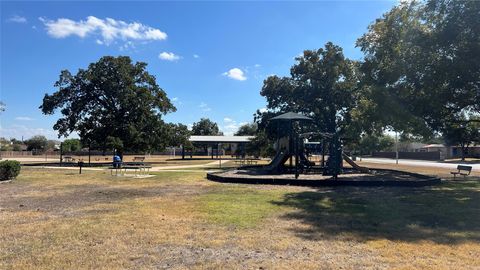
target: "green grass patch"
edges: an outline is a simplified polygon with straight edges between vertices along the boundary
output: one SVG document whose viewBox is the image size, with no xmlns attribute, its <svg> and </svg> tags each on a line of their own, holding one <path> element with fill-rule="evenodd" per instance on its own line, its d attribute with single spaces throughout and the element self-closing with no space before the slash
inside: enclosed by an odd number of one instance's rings
<svg viewBox="0 0 480 270">
<path fill-rule="evenodd" d="M 208 221 L 220 224 L 234 226 L 244 228 L 253 227 L 257 225 L 264 219 L 281 210 L 281 207 L 272 203 L 272 201 L 281 199 L 285 192 L 277 190 L 256 190 L 252 188 L 228 185 L 221 186 L 217 186 L 211 191 L 206 194 L 202 195 L 198 198 L 198 204 L 201 212 L 206 215 Z"/>
</svg>

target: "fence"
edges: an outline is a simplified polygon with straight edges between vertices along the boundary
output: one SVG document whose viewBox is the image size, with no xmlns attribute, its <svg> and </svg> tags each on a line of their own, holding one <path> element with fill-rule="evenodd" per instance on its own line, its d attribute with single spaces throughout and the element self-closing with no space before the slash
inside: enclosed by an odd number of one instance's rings
<svg viewBox="0 0 480 270">
<path fill-rule="evenodd" d="M 33 155 L 32 151 L 0 151 L 0 155 L 3 157 L 31 157 Z"/>
</svg>

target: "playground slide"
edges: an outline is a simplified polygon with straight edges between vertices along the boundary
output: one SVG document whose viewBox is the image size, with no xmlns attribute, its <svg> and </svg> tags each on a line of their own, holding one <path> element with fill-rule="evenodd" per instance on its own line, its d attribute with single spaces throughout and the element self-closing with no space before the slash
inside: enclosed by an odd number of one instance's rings
<svg viewBox="0 0 480 270">
<path fill-rule="evenodd" d="M 364 173 L 368 173 L 369 171 L 369 169 L 365 167 L 360 166 L 357 164 L 344 153 L 342 153 L 343 159 L 350 165 L 355 169 L 359 171 Z"/>
<path fill-rule="evenodd" d="M 274 157 L 274 158 L 269 164 L 264 167 L 265 170 L 270 171 L 275 171 L 287 161 L 288 157 L 288 155 L 284 152 L 282 152 L 280 153 Z"/>
</svg>

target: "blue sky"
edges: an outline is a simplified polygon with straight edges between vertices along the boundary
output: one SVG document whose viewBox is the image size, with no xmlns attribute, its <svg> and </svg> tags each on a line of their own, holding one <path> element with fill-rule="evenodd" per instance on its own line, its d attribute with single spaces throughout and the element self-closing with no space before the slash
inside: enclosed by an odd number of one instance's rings
<svg viewBox="0 0 480 270">
<path fill-rule="evenodd" d="M 295 57 L 305 49 L 316 49 L 331 41 L 343 47 L 346 57 L 359 60 L 363 55 L 355 46 L 355 40 L 367 30 L 368 25 L 393 6 L 395 2 L 342 1 L 342 2 L 145 2 L 138 3 L 128 2 L 1 2 L 1 45 L 0 98 L 8 107 L 1 115 L 0 137 L 28 138 L 39 133 L 53 139 L 57 137 L 52 127 L 59 115 L 43 116 L 38 108 L 45 93 L 55 92 L 53 85 L 63 68 L 74 72 L 105 55 L 128 55 L 135 61 L 148 62 L 148 71 L 156 76 L 158 84 L 164 89 L 177 107 L 177 112 L 169 114 L 163 119 L 169 122 L 193 123 L 205 116 L 217 122 L 225 133 L 230 134 L 242 123 L 252 122 L 255 110 L 265 107 L 265 100 L 259 93 L 265 78 L 270 74 L 287 75 Z"/>
</svg>

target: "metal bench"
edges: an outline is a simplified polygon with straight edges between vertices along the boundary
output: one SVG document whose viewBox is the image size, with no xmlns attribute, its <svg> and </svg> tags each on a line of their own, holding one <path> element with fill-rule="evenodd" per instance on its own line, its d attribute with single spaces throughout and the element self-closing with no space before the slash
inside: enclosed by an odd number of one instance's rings
<svg viewBox="0 0 480 270">
<path fill-rule="evenodd" d="M 234 160 L 235 164 L 244 165 L 245 164 L 245 160 L 243 159 L 239 159 L 241 160 Z"/>
<path fill-rule="evenodd" d="M 457 171 L 453 172 L 450 173 L 454 175 L 454 180 L 456 179 L 456 175 L 460 175 L 464 176 L 464 178 L 469 175 L 470 175 L 472 168 L 472 166 L 458 165 L 457 167 Z"/>
<path fill-rule="evenodd" d="M 249 166 L 250 165 L 257 164 L 258 162 L 258 160 L 256 159 L 247 159 L 246 162 Z"/>
</svg>

